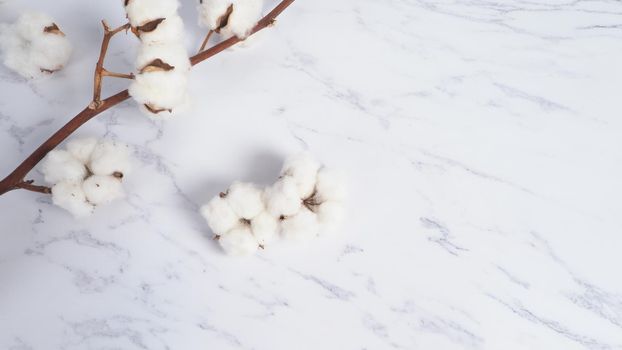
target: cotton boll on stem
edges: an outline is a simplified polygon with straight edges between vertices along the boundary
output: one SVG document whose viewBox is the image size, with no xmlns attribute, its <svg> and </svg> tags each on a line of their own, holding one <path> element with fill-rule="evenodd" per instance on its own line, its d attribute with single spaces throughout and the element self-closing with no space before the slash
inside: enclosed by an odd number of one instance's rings
<svg viewBox="0 0 622 350">
<path fill-rule="evenodd" d="M 124 196 L 123 188 L 120 179 L 110 175 L 93 175 L 85 180 L 82 185 L 86 198 L 91 203 L 97 205 L 106 204 Z"/>
<path fill-rule="evenodd" d="M 45 181 L 49 183 L 57 183 L 63 181 L 81 181 L 87 174 L 87 170 L 82 162 L 72 156 L 72 154 L 64 150 L 53 150 L 48 153 L 43 162 L 42 169 Z"/>
<path fill-rule="evenodd" d="M 66 147 L 67 151 L 75 158 L 81 162 L 85 164 L 89 162 L 92 153 L 96 146 L 99 141 L 95 138 L 79 138 L 77 139 L 73 139 L 67 142 Z"/>
<path fill-rule="evenodd" d="M 238 0 L 233 2 L 233 10 L 228 19 L 227 24 L 221 31 L 222 35 L 226 37 L 234 35 L 241 39 L 245 39 L 261 18 L 261 14 L 263 6 L 263 0 Z"/>
<path fill-rule="evenodd" d="M 174 14 L 175 15 L 170 15 L 160 22 L 154 30 L 148 31 L 139 31 L 139 36 L 142 43 L 148 45 L 174 43 L 182 43 L 184 38 L 184 29 L 183 20 L 178 15 Z"/>
<path fill-rule="evenodd" d="M 121 177 L 125 175 L 129 172 L 131 165 L 128 146 L 123 144 L 112 141 L 103 141 L 96 145 L 91 155 L 90 161 L 88 166 L 92 173 L 98 175 L 111 175 L 115 174 Z"/>
<path fill-rule="evenodd" d="M 250 227 L 246 226 L 242 226 L 231 230 L 225 234 L 219 236 L 218 241 L 220 245 L 227 254 L 237 256 L 245 256 L 254 253 L 258 248 L 258 243 L 251 231 Z"/>
<path fill-rule="evenodd" d="M 62 181 L 56 184 L 52 187 L 52 200 L 54 204 L 70 212 L 76 218 L 84 217 L 92 214 L 94 207 L 92 204 L 87 201 L 86 196 L 82 188 L 81 182 Z"/>
<path fill-rule="evenodd" d="M 168 17 L 176 14 L 179 6 L 179 1 L 175 0 L 123 0 L 125 4 L 125 10 L 132 26 L 137 27 L 155 19 Z"/>
<path fill-rule="evenodd" d="M 226 200 L 220 196 L 216 196 L 205 205 L 200 208 L 200 213 L 206 220 L 211 230 L 217 235 L 221 235 L 227 232 L 239 224 L 239 217 L 231 208 Z"/>
</svg>

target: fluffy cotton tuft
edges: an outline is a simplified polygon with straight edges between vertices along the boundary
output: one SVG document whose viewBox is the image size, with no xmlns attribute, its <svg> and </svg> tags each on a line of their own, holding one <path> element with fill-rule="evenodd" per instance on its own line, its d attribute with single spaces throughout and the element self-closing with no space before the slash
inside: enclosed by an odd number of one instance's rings
<svg viewBox="0 0 622 350">
<path fill-rule="evenodd" d="M 130 0 L 125 2 L 126 12 L 134 31 L 139 37 L 141 41 L 141 48 L 135 62 L 137 73 L 129 88 L 129 93 L 138 104 L 141 111 L 147 116 L 162 119 L 184 111 L 189 104 L 189 98 L 187 93 L 188 75 L 191 66 L 188 54 L 183 44 L 184 36 L 184 29 L 183 22 L 177 13 L 179 5 L 178 0 Z"/>
<path fill-rule="evenodd" d="M 54 204 L 70 212 L 76 218 L 84 217 L 90 215 L 94 209 L 94 205 L 88 202 L 85 194 L 82 188 L 82 183 L 80 182 L 63 181 L 56 184 L 52 187 L 52 200 Z"/>
<path fill-rule="evenodd" d="M 60 70 L 65 66 L 69 59 L 72 49 L 72 45 L 51 17 L 41 13 L 25 13 L 19 17 L 17 21 L 11 25 L 0 25 L 0 47 L 3 62 L 7 67 L 26 78 L 34 78 Z"/>
<path fill-rule="evenodd" d="M 48 153 L 43 162 L 42 169 L 45 181 L 52 183 L 57 183 L 63 181 L 81 181 L 87 174 L 87 169 L 84 164 L 84 163 L 72 156 L 70 152 L 63 150 L 53 150 Z"/>
<path fill-rule="evenodd" d="M 70 140 L 67 144 L 67 150 L 54 150 L 48 153 L 42 165 L 42 170 L 45 180 L 53 185 L 52 190 L 53 203 L 67 210 L 76 217 L 82 217 L 92 213 L 96 205 L 106 204 L 125 195 L 121 184 L 122 178 L 126 175 L 130 168 L 129 152 L 127 146 L 116 142 L 108 141 L 101 141 L 91 138 Z"/>
<path fill-rule="evenodd" d="M 287 159 L 284 165 L 280 176 L 275 183 L 262 191 L 253 184 L 238 182 L 233 183 L 228 190 L 215 197 L 207 204 L 201 207 L 201 212 L 216 235 L 225 252 L 236 255 L 254 252 L 258 246 L 263 248 L 277 239 L 279 232 L 284 238 L 299 241 L 306 241 L 324 232 L 335 231 L 344 216 L 345 180 L 341 172 L 323 167 L 306 152 Z"/>
<path fill-rule="evenodd" d="M 263 0 L 202 0 L 198 6 L 199 20 L 200 25 L 220 33 L 226 38 L 233 36 L 244 39 L 248 36 L 260 19 L 263 6 Z"/>
</svg>

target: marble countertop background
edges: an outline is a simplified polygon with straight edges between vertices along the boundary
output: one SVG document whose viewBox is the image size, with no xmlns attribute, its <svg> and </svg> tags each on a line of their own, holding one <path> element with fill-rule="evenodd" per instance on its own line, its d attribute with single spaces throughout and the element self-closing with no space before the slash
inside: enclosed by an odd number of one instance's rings
<svg viewBox="0 0 622 350">
<path fill-rule="evenodd" d="M 485 0 L 298 0 L 251 47 L 227 51 L 198 66 L 192 73 L 193 113 L 168 123 L 153 122 L 142 116 L 132 102 L 124 103 L 83 126 L 76 135 L 106 136 L 130 143 L 138 160 L 135 172 L 127 180 L 128 198 L 98 210 L 92 218 L 76 221 L 42 195 L 16 190 L 0 198 L 0 349 L 60 349 L 622 349 L 622 2 L 610 0 L 489 1 Z M 245 260 L 223 256 L 196 208 L 238 178 L 267 185 L 277 174 L 284 156 L 308 149 L 328 165 L 347 170 L 350 182 L 349 216 L 340 235 L 319 238 L 307 245 L 278 245 Z M 0 175 L 4 176 L 46 138 L 89 102 L 101 35 L 100 18 L 114 25 L 123 23 L 123 10 L 118 1 L 28 1 L 0 3 L 0 21 L 12 21 L 24 9 L 36 7 L 53 15 L 76 46 L 70 66 L 49 80 L 27 82 L 0 66 Z M 137 43 L 129 34 L 114 38 L 106 66 L 120 72 L 130 70 Z M 182 0 L 190 50 L 196 50 L 204 33 L 196 25 L 194 1 Z M 121 90 L 128 82 L 106 80 L 105 95 Z M 41 174 L 35 170 L 30 176 L 40 182 Z"/>
</svg>

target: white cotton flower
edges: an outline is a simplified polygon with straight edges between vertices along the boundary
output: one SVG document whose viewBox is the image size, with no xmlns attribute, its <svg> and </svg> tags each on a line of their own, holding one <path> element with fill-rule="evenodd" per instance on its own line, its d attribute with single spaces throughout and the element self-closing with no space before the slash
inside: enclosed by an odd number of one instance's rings
<svg viewBox="0 0 622 350">
<path fill-rule="evenodd" d="M 225 37 L 235 36 L 241 39 L 245 39 L 250 33 L 261 18 L 261 14 L 263 6 L 263 0 L 202 0 L 198 6 L 199 18 L 199 24 L 211 30 L 219 32 Z"/>
<path fill-rule="evenodd" d="M 148 31 L 139 31 L 139 35 L 140 39 L 143 44 L 155 44 L 178 43 L 182 43 L 184 36 L 184 29 L 183 20 L 177 15 L 170 15 L 160 22 L 154 30 Z"/>
<path fill-rule="evenodd" d="M 91 203 L 97 205 L 110 203 L 113 200 L 124 197 L 124 191 L 122 186 L 121 179 L 111 175 L 92 175 L 85 180 L 82 185 L 86 198 Z"/>
<path fill-rule="evenodd" d="M 231 208 L 226 200 L 220 196 L 216 196 L 209 202 L 200 208 L 200 212 L 207 222 L 211 230 L 217 235 L 221 235 L 226 233 L 240 223 L 240 217 Z"/>
<path fill-rule="evenodd" d="M 316 214 L 306 208 L 302 208 L 297 214 L 288 217 L 281 221 L 281 232 L 284 238 L 296 241 L 305 241 L 318 236 L 320 229 L 318 218 Z"/>
<path fill-rule="evenodd" d="M 279 226 L 279 222 L 277 218 L 265 211 L 254 217 L 251 221 L 251 230 L 254 236 L 257 241 L 261 246 L 265 246 L 273 242 L 277 238 L 278 234 Z"/>
<path fill-rule="evenodd" d="M 163 18 L 176 14 L 179 6 L 179 0 L 124 0 L 125 8 L 130 23 L 134 28 L 156 19 Z"/>
<path fill-rule="evenodd" d="M 42 169 L 45 181 L 51 183 L 55 183 L 63 181 L 81 181 L 87 174 L 87 170 L 84 164 L 74 157 L 70 152 L 63 150 L 53 150 L 48 153 L 43 162 Z"/>
<path fill-rule="evenodd" d="M 249 227 L 245 226 L 237 227 L 223 235 L 219 236 L 218 241 L 220 245 L 227 254 L 237 256 L 249 255 L 255 252 L 258 248 L 258 244 Z"/>
<path fill-rule="evenodd" d="M 296 182 L 292 177 L 286 176 L 279 179 L 271 186 L 265 189 L 264 194 L 264 198 L 266 207 L 269 212 L 276 217 L 293 215 L 301 209 L 302 202 Z"/>
<path fill-rule="evenodd" d="M 56 184 L 52 187 L 52 200 L 54 204 L 70 212 L 75 218 L 84 217 L 92 214 L 94 207 L 92 204 L 87 201 L 81 182 L 63 181 Z"/>
<path fill-rule="evenodd" d="M 34 78 L 57 71 L 63 68 L 68 61 L 72 50 L 71 44 L 60 29 L 49 16 L 39 13 L 24 13 L 13 25 L 4 25 L 0 27 L 0 47 L 3 63 L 10 69 L 27 78 Z"/>
<path fill-rule="evenodd" d="M 307 152 L 304 152 L 288 158 L 285 162 L 281 171 L 281 176 L 290 176 L 296 183 L 296 184 L 300 198 L 305 198 L 309 196 L 313 193 L 317 177 L 318 171 L 322 165 Z"/>
<path fill-rule="evenodd" d="M 226 199 L 229 205 L 236 214 L 240 217 L 249 220 L 256 216 L 265 209 L 262 198 L 262 191 L 252 184 L 243 182 L 234 182 L 229 188 L 226 193 Z"/>
<path fill-rule="evenodd" d="M 129 91 L 130 95 L 141 105 L 147 105 L 149 111 L 153 114 L 157 114 L 162 111 L 173 110 L 187 102 L 187 93 L 186 89 L 188 80 L 187 75 L 173 71 L 157 71 L 144 74 L 138 74 L 130 86 Z"/>
<path fill-rule="evenodd" d="M 317 215 L 318 221 L 322 227 L 323 231 L 332 231 L 338 228 L 343 221 L 345 209 L 343 203 L 339 201 L 326 201 L 317 206 L 315 212 Z"/>
<path fill-rule="evenodd" d="M 129 155 L 129 149 L 127 145 L 113 141 L 102 141 L 95 146 L 91 155 L 88 167 L 93 174 L 98 175 L 114 175 L 116 172 L 116 176 L 123 177 L 131 168 L 131 163 Z"/>
<path fill-rule="evenodd" d="M 90 137 L 88 138 L 81 138 L 73 139 L 67 142 L 66 147 L 67 151 L 75 158 L 84 164 L 87 164 L 90 159 L 92 153 L 96 146 L 99 141 L 95 138 Z"/>
</svg>

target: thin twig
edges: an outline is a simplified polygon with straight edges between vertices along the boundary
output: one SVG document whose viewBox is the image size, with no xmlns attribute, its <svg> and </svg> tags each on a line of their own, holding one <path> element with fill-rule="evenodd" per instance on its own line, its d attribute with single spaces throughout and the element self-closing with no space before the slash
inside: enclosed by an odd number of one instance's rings
<svg viewBox="0 0 622 350">
<path fill-rule="evenodd" d="M 51 193 L 51 188 L 46 186 L 39 185 L 35 185 L 33 184 L 34 180 L 29 180 L 18 183 L 14 187 L 40 193 L 49 194 Z"/>
<path fill-rule="evenodd" d="M 209 30 L 198 52 L 200 53 L 201 52 L 204 50 L 210 38 L 214 31 L 213 30 Z"/>
<path fill-rule="evenodd" d="M 102 25 L 104 29 L 104 35 L 101 46 L 99 58 L 97 62 L 94 74 L 94 82 L 93 99 L 88 108 L 97 109 L 101 106 L 102 101 L 101 100 L 102 78 L 105 76 L 120 76 L 123 74 L 108 72 L 104 67 L 104 62 L 110 41 L 113 36 L 123 30 L 128 30 L 131 24 L 127 23 L 117 28 L 111 30 L 105 20 L 102 20 Z"/>
<path fill-rule="evenodd" d="M 128 99 L 129 94 L 127 89 L 100 101 L 98 108 L 93 110 L 89 105 L 79 113 L 51 136 L 36 149 L 16 168 L 0 182 L 0 195 L 17 188 L 17 185 L 23 183 L 24 178 L 46 155 L 50 151 L 56 147 L 81 126 L 92 118 L 100 114 L 110 108 Z M 232 37 L 190 58 L 192 65 L 195 65 L 209 58 L 238 43 L 240 39 Z M 269 13 L 260 20 L 251 33 L 251 35 L 273 24 L 276 17 L 296 0 L 283 0 Z M 103 68 L 103 58 L 99 57 L 102 61 L 101 65 Z M 102 43 L 102 50 L 104 46 Z"/>
</svg>

